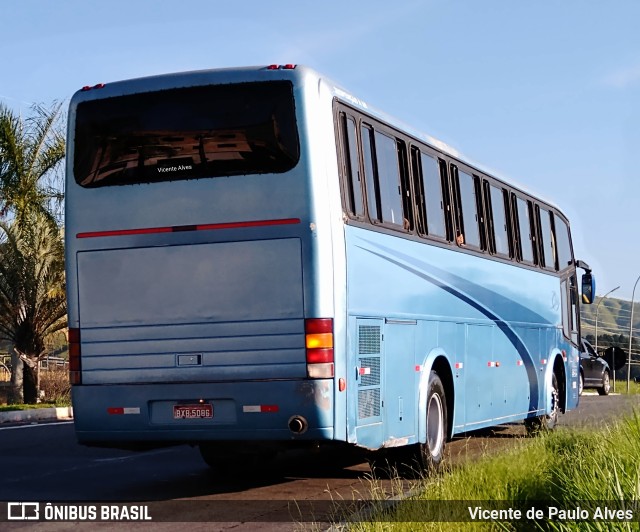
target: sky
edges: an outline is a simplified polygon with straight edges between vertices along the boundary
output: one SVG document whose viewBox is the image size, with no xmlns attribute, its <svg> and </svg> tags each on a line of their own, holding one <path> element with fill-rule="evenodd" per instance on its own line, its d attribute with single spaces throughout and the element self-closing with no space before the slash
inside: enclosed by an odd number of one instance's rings
<svg viewBox="0 0 640 532">
<path fill-rule="evenodd" d="M 315 68 L 372 106 L 453 147 L 469 161 L 554 203 L 571 219 L 575 256 L 590 264 L 596 277 L 598 296 L 620 286 L 612 296 L 631 300 L 633 287 L 640 274 L 640 245 L 634 231 L 640 227 L 640 166 L 634 164 L 640 150 L 640 3 L 636 0 L 541 0 L 530 2 L 512 0 L 324 1 L 286 0 L 226 2 L 215 0 L 114 0 L 90 3 L 85 0 L 0 0 L 0 102 L 26 114 L 33 103 L 67 102 L 81 86 L 164 73 L 224 67 L 295 63 Z M 640 300 L 640 282 L 634 298 Z"/>
</svg>

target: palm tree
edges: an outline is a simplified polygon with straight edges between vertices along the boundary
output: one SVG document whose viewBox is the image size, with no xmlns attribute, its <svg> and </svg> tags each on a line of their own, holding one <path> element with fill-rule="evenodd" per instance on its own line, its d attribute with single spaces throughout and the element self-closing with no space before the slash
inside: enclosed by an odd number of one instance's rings
<svg viewBox="0 0 640 532">
<path fill-rule="evenodd" d="M 33 211 L 39 212 L 54 221 L 62 205 L 63 195 L 61 187 L 62 178 L 61 163 L 65 155 L 65 140 L 64 131 L 61 125 L 61 103 L 54 103 L 50 110 L 37 104 L 32 107 L 32 114 L 25 119 L 4 105 L 0 103 L 0 216 L 12 215 L 19 224 Z"/>
<path fill-rule="evenodd" d="M 0 339 L 9 340 L 13 344 L 12 365 L 13 402 L 35 402 L 37 398 L 37 359 L 43 355 L 46 336 L 65 327 L 66 304 L 64 298 L 63 246 L 60 234 L 59 223 L 63 197 L 61 163 L 65 154 L 65 140 L 61 117 L 61 104 L 55 103 L 50 109 L 37 105 L 33 106 L 31 114 L 25 119 L 0 103 Z"/>
<path fill-rule="evenodd" d="M 66 308 L 63 240 L 59 228 L 53 226 L 46 215 L 34 212 L 23 218 L 23 223 L 10 222 L 0 222 L 0 339 L 7 340 L 13 345 L 14 353 L 24 364 L 24 402 L 33 403 L 37 402 L 38 386 L 38 361 L 46 352 L 46 340 L 53 334 L 66 328 Z"/>
</svg>

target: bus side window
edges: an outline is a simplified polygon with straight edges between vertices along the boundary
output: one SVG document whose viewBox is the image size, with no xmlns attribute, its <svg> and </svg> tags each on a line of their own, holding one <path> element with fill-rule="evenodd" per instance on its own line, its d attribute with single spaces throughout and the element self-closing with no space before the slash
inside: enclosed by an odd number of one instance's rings
<svg viewBox="0 0 640 532">
<path fill-rule="evenodd" d="M 378 182 L 374 173 L 374 163 L 373 130 L 370 126 L 362 124 L 361 129 L 361 134 L 363 153 L 363 159 L 365 178 L 365 184 L 367 203 L 367 208 L 371 221 L 375 223 L 382 221 L 380 202 L 380 192 L 378 186 Z"/>
<path fill-rule="evenodd" d="M 487 208 L 488 227 L 489 239 L 491 244 L 491 251 L 496 254 L 507 257 L 511 257 L 508 216 L 508 204 L 505 200 L 507 196 L 505 190 L 497 187 L 485 181 L 485 185 Z"/>
<path fill-rule="evenodd" d="M 401 181 L 402 203 L 404 215 L 404 229 L 413 233 L 415 227 L 414 218 L 414 203 L 411 184 L 407 151 L 406 145 L 404 141 L 398 139 L 396 142 L 399 168 Z"/>
<path fill-rule="evenodd" d="M 443 209 L 445 218 L 446 240 L 450 242 L 454 242 L 454 210 L 452 205 L 453 201 L 452 198 L 453 194 L 451 186 L 451 181 L 450 176 L 452 176 L 455 168 L 452 164 L 449 166 L 445 160 L 438 159 L 440 170 L 441 185 L 443 202 L 444 204 Z"/>
<path fill-rule="evenodd" d="M 456 168 L 457 179 L 453 179 L 456 185 L 457 213 L 457 225 L 456 242 L 460 245 L 466 245 L 481 249 L 480 225 L 482 221 L 479 215 L 478 210 L 477 187 L 473 176 Z"/>
<path fill-rule="evenodd" d="M 445 208 L 445 198 L 443 192 L 443 182 L 440 171 L 438 160 L 428 154 L 421 153 L 422 180 L 425 191 L 425 200 L 427 231 L 429 235 L 444 239 L 447 238 L 445 218 L 446 213 Z"/>
<path fill-rule="evenodd" d="M 532 227 L 530 221 L 529 207 L 527 201 L 513 194 L 513 205 L 516 216 L 517 226 L 515 227 L 516 239 L 516 253 L 519 260 L 526 263 L 535 264 L 534 245 L 534 236 L 532 232 Z"/>
<path fill-rule="evenodd" d="M 441 173 L 440 161 L 428 154 L 424 153 L 419 148 L 413 148 L 411 153 L 412 159 L 413 182 L 416 198 L 416 221 L 419 235 L 427 235 L 440 239 L 447 239 L 447 227 L 446 223 L 447 209 L 447 201 L 445 197 L 443 184 L 446 183 Z"/>
<path fill-rule="evenodd" d="M 555 240 L 552 228 L 551 214 L 552 213 L 536 204 L 536 216 L 539 223 L 540 247 L 540 265 L 547 269 L 556 270 L 556 261 Z"/>
<path fill-rule="evenodd" d="M 554 216 L 556 240 L 558 256 L 558 262 L 559 270 L 562 270 L 573 263 L 573 255 L 568 226 L 563 219 L 556 215 Z"/>
<path fill-rule="evenodd" d="M 398 152 L 395 139 L 379 131 L 375 131 L 375 149 L 378 184 L 380 193 L 381 219 L 382 223 L 388 223 L 405 227 L 405 219 L 403 213 L 403 204 L 402 191 L 399 167 Z"/>
<path fill-rule="evenodd" d="M 342 118 L 343 138 L 344 166 L 346 174 L 345 179 L 347 209 L 351 215 L 358 217 L 364 216 L 364 206 L 360 174 L 357 144 L 357 132 L 355 120 L 351 117 L 341 112 Z"/>
<path fill-rule="evenodd" d="M 417 233 L 423 237 L 426 233 L 425 202 L 425 194 L 422 175 L 423 175 L 423 169 L 421 163 L 421 152 L 417 147 L 411 147 L 411 174 L 414 194 L 413 195 L 414 204 L 415 222 Z"/>
</svg>

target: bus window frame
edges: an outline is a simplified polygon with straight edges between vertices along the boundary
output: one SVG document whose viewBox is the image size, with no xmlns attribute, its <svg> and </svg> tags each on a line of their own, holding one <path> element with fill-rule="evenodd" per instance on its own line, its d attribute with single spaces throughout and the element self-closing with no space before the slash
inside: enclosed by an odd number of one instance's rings
<svg viewBox="0 0 640 532">
<path fill-rule="evenodd" d="M 508 197 L 509 191 L 499 183 L 484 177 L 483 182 L 483 188 L 485 207 L 486 210 L 485 215 L 487 226 L 488 247 L 490 254 L 508 260 L 513 259 L 515 255 L 514 250 L 514 243 L 512 239 L 511 214 L 508 202 Z M 505 219 L 507 246 L 507 253 L 497 251 L 493 201 L 491 193 L 492 187 L 500 192 L 502 209 Z"/>
<path fill-rule="evenodd" d="M 451 211 L 450 204 L 449 181 L 446 173 L 443 176 L 443 165 L 446 172 L 446 162 L 440 158 L 436 152 L 411 142 L 410 147 L 412 176 L 414 211 L 416 218 L 416 231 L 419 236 L 442 243 L 448 244 L 452 241 L 451 236 L 451 222 L 450 217 Z M 429 216 L 427 210 L 427 191 L 424 190 L 424 170 L 422 164 L 422 155 L 432 158 L 436 164 L 438 169 L 440 188 L 441 205 L 443 219 L 444 235 L 438 235 L 429 231 Z M 423 227 L 419 227 L 418 218 L 420 219 L 420 223 Z M 419 196 L 415 191 L 419 187 Z"/>
<path fill-rule="evenodd" d="M 450 162 L 455 230 L 455 241 L 458 246 L 467 249 L 473 250 L 479 253 L 485 253 L 487 248 L 484 218 L 483 213 L 484 209 L 482 199 L 481 189 L 479 186 L 479 178 L 474 170 L 462 164 Z M 462 199 L 460 190 L 459 171 L 462 171 L 471 177 L 474 193 L 474 200 L 476 209 L 475 218 L 475 224 L 477 231 L 478 245 L 469 243 L 465 229 L 465 213 L 463 209 Z"/>
<path fill-rule="evenodd" d="M 552 220 L 553 216 L 551 209 L 536 202 L 535 205 L 535 220 L 538 237 L 539 266 L 546 271 L 557 272 L 558 270 L 557 266 L 558 260 L 557 258 L 556 239 Z M 550 243 L 552 256 L 551 260 L 552 264 L 548 265 L 547 262 L 546 236 L 544 233 L 544 227 L 542 221 L 542 210 L 548 214 L 549 232 L 551 239 Z"/>
<path fill-rule="evenodd" d="M 360 119 L 358 131 L 360 137 L 361 153 L 361 166 L 363 170 L 365 195 L 365 211 L 367 215 L 369 223 L 377 226 L 382 224 L 382 212 L 379 187 L 378 183 L 375 147 L 375 141 L 374 137 L 375 131 L 372 125 Z M 371 174 L 369 176 L 367 161 L 365 155 L 365 130 L 367 133 L 370 159 L 370 170 Z M 375 200 L 375 216 L 372 216 L 371 205 L 371 199 Z"/>
<path fill-rule="evenodd" d="M 554 230 L 556 234 L 556 248 L 558 264 L 558 271 L 562 272 L 571 267 L 575 264 L 575 258 L 573 249 L 572 236 L 569 221 L 559 212 L 555 209 L 552 208 L 554 224 Z M 560 220 L 566 231 L 566 240 L 571 260 L 562 266 L 560 260 L 560 255 L 558 243 L 559 240 L 558 235 L 558 228 L 556 223 L 556 219 Z"/>
<path fill-rule="evenodd" d="M 347 153 L 344 143 L 346 132 L 343 125 L 349 117 L 356 125 L 358 159 L 365 216 L 359 217 L 349 210 L 349 197 L 342 198 L 346 221 L 361 222 L 373 227 L 405 234 L 409 237 L 430 241 L 441 246 L 531 269 L 562 275 L 565 268 L 560 270 L 555 223 L 558 215 L 566 225 L 572 259 L 573 251 L 570 227 L 563 214 L 554 207 L 511 185 L 481 171 L 363 112 L 335 99 L 337 110 L 335 114 L 338 149 L 341 178 L 341 192 L 345 197 L 349 193 L 348 172 L 345 168 Z M 403 225 L 383 220 L 376 141 L 377 132 L 394 141 L 403 219 Z M 435 159 L 439 168 L 446 238 L 430 233 L 426 216 L 426 193 L 424 189 L 422 162 L 423 155 Z M 479 246 L 469 244 L 465 234 L 464 244 L 457 243 L 455 235 L 465 221 L 465 214 L 462 210 L 459 182 L 459 171 L 463 171 L 473 179 Z M 509 253 L 498 253 L 496 249 L 491 186 L 502 192 L 503 204 L 506 221 Z M 552 268 L 542 264 L 544 238 L 539 216 L 540 208 L 549 213 L 551 230 L 554 236 L 555 263 Z M 523 202 L 530 233 L 529 243 L 533 260 L 524 260 L 522 250 L 523 240 L 520 230 L 519 200 Z M 371 154 L 371 181 L 367 175 L 364 144 L 368 140 Z M 373 209 L 370 201 L 375 198 Z"/>
<path fill-rule="evenodd" d="M 532 207 L 531 200 L 511 189 L 511 196 L 510 200 L 512 215 L 514 235 L 514 239 L 515 257 L 517 262 L 527 266 L 534 267 L 538 266 L 537 243 L 535 232 L 535 227 L 532 223 Z M 532 261 L 524 258 L 522 250 L 523 239 L 520 227 L 520 212 L 518 208 L 518 199 L 522 200 L 525 204 L 527 212 L 527 221 L 529 229 L 529 234 L 527 240 L 532 252 Z"/>
<path fill-rule="evenodd" d="M 339 167 L 341 186 L 343 211 L 349 218 L 359 221 L 365 221 L 367 218 L 367 205 L 365 192 L 364 173 L 362 169 L 362 165 L 363 159 L 361 153 L 361 149 L 359 135 L 359 121 L 358 117 L 345 111 L 344 109 L 336 108 L 337 112 L 336 119 L 338 147 L 340 154 Z M 359 185 L 359 191 L 354 190 L 354 177 L 352 174 L 352 161 L 351 146 L 347 130 L 349 120 L 353 122 L 354 129 L 355 153 L 357 172 L 357 181 Z M 355 210 L 355 195 L 359 193 L 362 209 L 362 214 L 358 214 Z"/>
</svg>

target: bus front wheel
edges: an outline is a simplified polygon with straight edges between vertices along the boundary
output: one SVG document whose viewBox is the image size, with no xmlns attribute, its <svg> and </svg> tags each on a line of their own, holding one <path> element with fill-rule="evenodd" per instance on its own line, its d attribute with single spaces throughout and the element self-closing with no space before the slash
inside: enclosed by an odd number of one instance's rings
<svg viewBox="0 0 640 532">
<path fill-rule="evenodd" d="M 549 414 L 541 416 L 524 419 L 525 427 L 528 435 L 534 436 L 542 432 L 553 430 L 557 424 L 560 410 L 560 393 L 557 376 L 554 372 L 552 375 L 551 390 L 551 406 Z"/>
</svg>

